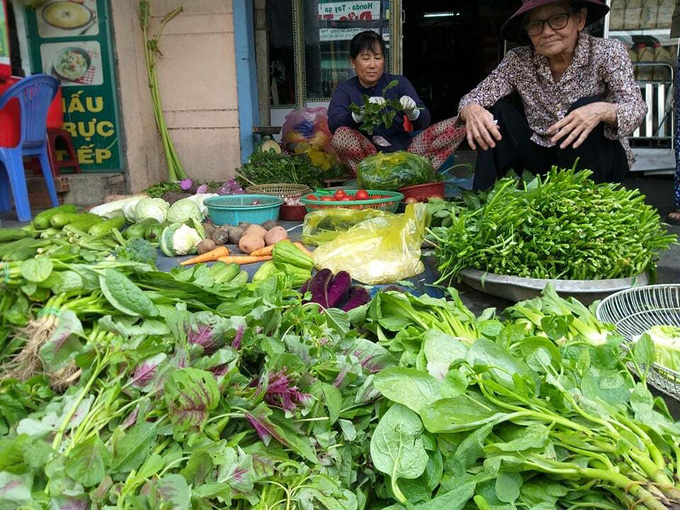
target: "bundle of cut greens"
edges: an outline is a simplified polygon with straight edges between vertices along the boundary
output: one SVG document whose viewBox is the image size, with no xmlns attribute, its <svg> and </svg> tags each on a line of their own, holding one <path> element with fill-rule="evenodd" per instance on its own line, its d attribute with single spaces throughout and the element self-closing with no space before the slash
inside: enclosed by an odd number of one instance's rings
<svg viewBox="0 0 680 510">
<path fill-rule="evenodd" d="M 660 252 L 667 249 L 677 238 L 666 231 L 656 210 L 644 202 L 645 197 L 636 190 L 627 190 L 616 184 L 596 184 L 590 179 L 591 171 L 560 170 L 555 167 L 544 177 L 529 176 L 523 180 L 508 177 L 498 181 L 491 191 L 464 196 L 462 205 L 453 207 L 449 218 L 442 222 L 444 226 L 431 229 L 441 276 L 437 283 L 450 282 L 464 269 L 470 268 L 497 274 L 546 279 L 591 280 L 632 277 L 648 271 L 653 273 Z M 440 221 L 446 212 L 439 210 L 436 215 Z"/>
<path fill-rule="evenodd" d="M 275 183 L 287 183 L 304 184 L 313 189 L 322 184 L 323 170 L 313 165 L 309 156 L 305 153 L 290 155 L 267 150 L 263 151 L 255 150 L 248 160 L 237 172 L 237 179 L 242 186 Z"/>
</svg>

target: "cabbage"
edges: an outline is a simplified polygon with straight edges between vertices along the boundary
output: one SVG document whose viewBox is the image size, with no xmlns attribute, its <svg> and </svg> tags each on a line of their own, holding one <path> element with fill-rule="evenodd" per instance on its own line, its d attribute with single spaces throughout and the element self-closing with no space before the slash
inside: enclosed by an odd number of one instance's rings
<svg viewBox="0 0 680 510">
<path fill-rule="evenodd" d="M 186 198 L 190 200 L 197 204 L 201 213 L 201 219 L 206 216 L 208 212 L 207 208 L 204 204 L 204 199 L 210 198 L 214 196 L 219 196 L 215 193 L 198 193 Z"/>
<path fill-rule="evenodd" d="M 419 155 L 404 151 L 398 151 L 386 154 L 380 153 L 366 158 L 359 163 L 357 170 L 358 184 L 360 188 L 379 190 L 398 190 L 403 187 L 434 182 L 438 182 L 438 177 L 429 160 Z"/>
<path fill-rule="evenodd" d="M 675 371 L 680 372 L 680 328 L 673 326 L 652 326 L 643 336 L 648 334 L 654 345 L 655 361 L 662 366 Z"/>
<path fill-rule="evenodd" d="M 194 201 L 188 198 L 181 199 L 171 205 L 167 214 L 167 221 L 174 223 L 186 223 L 195 220 L 199 222 L 203 219 L 199 205 Z"/>
<path fill-rule="evenodd" d="M 151 198 L 147 197 L 139 201 L 135 207 L 135 222 L 139 222 L 143 220 L 151 218 L 155 219 L 160 223 L 165 221 L 169 206 L 167 202 L 161 198 Z"/>
<path fill-rule="evenodd" d="M 134 208 L 138 202 L 145 198 L 145 195 L 133 195 L 128 197 L 99 205 L 90 209 L 89 212 L 105 218 L 112 218 L 118 216 L 124 216 L 124 207 L 130 207 L 134 213 Z"/>
<path fill-rule="evenodd" d="M 175 223 L 164 229 L 160 237 L 160 247 L 164 254 L 171 257 L 196 253 L 197 244 L 203 239 L 197 230 L 185 224 Z"/>
</svg>

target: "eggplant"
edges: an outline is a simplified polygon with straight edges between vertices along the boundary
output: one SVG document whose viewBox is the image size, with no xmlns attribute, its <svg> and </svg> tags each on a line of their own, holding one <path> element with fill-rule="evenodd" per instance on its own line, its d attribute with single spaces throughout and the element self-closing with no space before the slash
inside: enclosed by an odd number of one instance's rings
<svg viewBox="0 0 680 510">
<path fill-rule="evenodd" d="M 341 309 L 346 312 L 351 310 L 367 303 L 371 300 L 370 295 L 367 289 L 362 286 L 357 285 L 350 288 L 348 299 Z"/>
<path fill-rule="evenodd" d="M 328 307 L 331 308 L 336 307 L 347 295 L 351 287 L 351 277 L 349 273 L 345 271 L 340 271 L 333 278 L 329 285 L 327 293 Z"/>
<path fill-rule="evenodd" d="M 328 309 L 328 290 L 329 284 L 333 275 L 330 269 L 324 268 L 315 274 L 310 281 L 308 288 L 312 295 L 311 302 L 317 303 L 323 307 Z"/>
</svg>

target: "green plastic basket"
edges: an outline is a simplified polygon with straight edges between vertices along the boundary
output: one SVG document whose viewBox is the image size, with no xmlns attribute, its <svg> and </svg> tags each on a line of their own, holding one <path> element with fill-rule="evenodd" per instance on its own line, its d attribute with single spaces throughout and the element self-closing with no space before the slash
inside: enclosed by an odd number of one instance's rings
<svg viewBox="0 0 680 510">
<path fill-rule="evenodd" d="M 285 202 L 282 198 L 270 195 L 254 194 L 242 194 L 240 195 L 228 195 L 212 197 L 205 200 L 204 203 L 208 210 L 208 215 L 214 224 L 219 225 L 237 225 L 242 222 L 246 222 L 254 224 L 261 224 L 270 220 L 278 220 L 280 206 Z"/>
<path fill-rule="evenodd" d="M 352 209 L 376 209 L 391 212 L 396 212 L 400 202 L 404 199 L 404 195 L 398 192 L 381 190 L 366 190 L 371 198 L 364 200 L 330 201 L 321 201 L 322 196 L 331 196 L 332 192 L 325 193 L 318 191 L 300 198 L 300 202 L 304 204 L 309 212 L 316 210 L 342 207 Z M 355 195 L 358 190 L 345 189 L 346 194 L 351 197 Z M 316 199 L 309 199 L 312 195 Z"/>
</svg>

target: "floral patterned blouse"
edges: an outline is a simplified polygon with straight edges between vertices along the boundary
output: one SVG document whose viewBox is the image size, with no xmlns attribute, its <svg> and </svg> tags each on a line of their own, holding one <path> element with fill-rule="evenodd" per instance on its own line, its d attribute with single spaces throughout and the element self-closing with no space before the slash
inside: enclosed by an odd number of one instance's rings
<svg viewBox="0 0 680 510">
<path fill-rule="evenodd" d="M 550 138 L 547 133 L 549 127 L 566 116 L 571 104 L 584 97 L 599 96 L 603 101 L 613 103 L 616 109 L 618 126 L 605 125 L 605 136 L 610 139 L 619 139 L 627 153 L 629 162 L 632 167 L 633 157 L 627 139 L 641 123 L 647 113 L 647 106 L 634 79 L 632 65 L 624 44 L 617 40 L 597 38 L 582 32 L 578 38 L 572 62 L 556 84 L 553 79 L 547 58 L 534 52 L 530 45 L 511 50 L 493 72 L 459 102 L 459 111 L 469 103 L 477 103 L 486 108 L 490 107 L 500 99 L 517 90 L 522 98 L 529 125 L 533 132 L 532 140 L 542 146 L 551 147 Z"/>
</svg>

